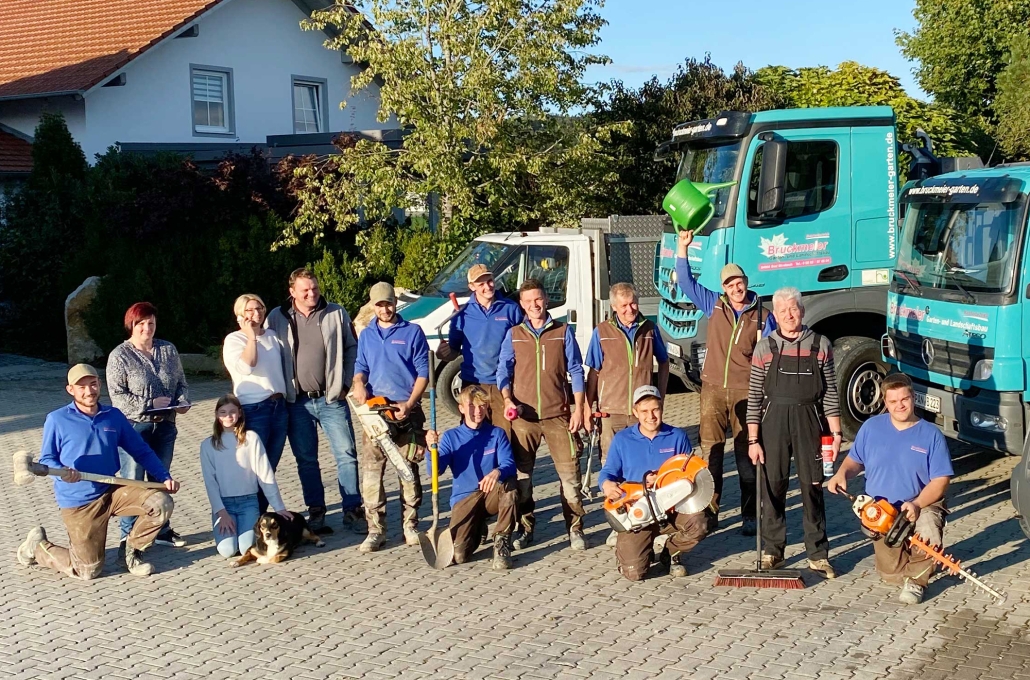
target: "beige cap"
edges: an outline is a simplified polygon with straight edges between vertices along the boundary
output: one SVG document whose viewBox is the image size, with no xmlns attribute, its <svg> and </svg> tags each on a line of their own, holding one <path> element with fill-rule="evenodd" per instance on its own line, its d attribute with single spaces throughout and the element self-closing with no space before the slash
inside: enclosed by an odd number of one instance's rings
<svg viewBox="0 0 1030 680">
<path fill-rule="evenodd" d="M 468 283 L 473 283 L 484 276 L 488 276 L 493 277 L 493 274 L 487 266 L 483 264 L 475 264 L 468 270 L 467 277 Z"/>
<path fill-rule="evenodd" d="M 74 385 L 78 383 L 78 381 L 85 377 L 91 376 L 99 379 L 99 374 L 93 366 L 84 363 L 80 363 L 72 367 L 67 374 L 67 380 L 69 385 Z"/>
<path fill-rule="evenodd" d="M 731 263 L 726 265 L 721 269 L 720 278 L 720 282 L 724 283 L 733 278 L 746 278 L 746 275 L 740 266 L 736 264 Z"/>
<path fill-rule="evenodd" d="M 377 304 L 381 302 L 396 302 L 396 298 L 393 286 L 385 282 L 378 282 L 371 287 L 370 294 L 370 303 Z"/>
</svg>

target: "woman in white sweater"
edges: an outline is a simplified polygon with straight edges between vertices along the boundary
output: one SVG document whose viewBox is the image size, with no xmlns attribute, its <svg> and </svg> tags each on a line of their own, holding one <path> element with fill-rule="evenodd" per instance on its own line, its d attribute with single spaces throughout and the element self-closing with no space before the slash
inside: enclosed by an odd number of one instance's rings
<svg viewBox="0 0 1030 680">
<path fill-rule="evenodd" d="M 256 433 L 264 446 L 272 471 L 276 470 L 282 455 L 287 436 L 288 422 L 285 379 L 282 365 L 284 345 L 274 330 L 263 328 L 267 310 L 260 296 L 247 293 L 239 296 L 234 303 L 234 312 L 240 329 L 226 336 L 223 345 L 223 362 L 232 379 L 234 393 L 241 403 L 248 428 Z M 268 506 L 267 499 L 259 493 L 259 506 L 263 512 Z"/>
<path fill-rule="evenodd" d="M 217 401 L 213 436 L 202 441 L 200 453 L 202 472 L 212 510 L 213 528 L 218 553 L 229 559 L 237 553 L 244 553 L 254 544 L 254 526 L 261 514 L 258 498 L 259 488 L 277 513 L 287 518 L 292 517 L 283 504 L 273 471 L 260 438 L 254 432 L 246 429 L 244 413 L 239 400 L 233 394 L 227 394 Z"/>
</svg>

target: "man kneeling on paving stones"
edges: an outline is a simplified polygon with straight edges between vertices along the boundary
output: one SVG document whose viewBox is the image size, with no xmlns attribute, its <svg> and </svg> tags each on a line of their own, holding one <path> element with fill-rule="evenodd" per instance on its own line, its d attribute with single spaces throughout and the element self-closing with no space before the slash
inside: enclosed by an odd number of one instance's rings
<svg viewBox="0 0 1030 680">
<path fill-rule="evenodd" d="M 870 418 L 861 427 L 852 447 L 837 473 L 827 483 L 826 488 L 831 494 L 847 490 L 846 480 L 855 476 L 864 469 L 866 478 L 865 493 L 874 498 L 884 498 L 899 507 L 915 525 L 915 532 L 933 545 L 942 545 L 946 511 L 944 499 L 953 471 L 947 441 L 936 426 L 921 419 L 914 412 L 912 380 L 904 374 L 892 374 L 883 379 L 882 387 L 887 413 Z M 874 538 L 875 568 L 885 582 L 902 585 L 899 600 L 907 604 L 918 604 L 935 566 L 934 561 L 919 550 L 912 550 L 910 546 L 888 547 L 881 538 Z"/>
<path fill-rule="evenodd" d="M 639 424 L 616 433 L 613 437 L 606 461 L 599 475 L 600 490 L 611 500 L 617 500 L 624 495 L 619 483 L 626 481 L 641 481 L 646 485 L 653 484 L 656 472 L 667 459 L 679 454 L 692 452 L 693 447 L 685 431 L 663 423 L 663 401 L 659 391 L 655 386 L 645 385 L 637 388 L 633 395 L 633 412 Z M 691 514 L 672 513 L 664 532 L 670 534 L 659 559 L 669 570 L 670 576 L 679 577 L 688 575 L 682 557 L 697 545 L 707 534 L 707 519 L 703 512 Z M 637 531 L 617 533 L 615 550 L 619 572 L 632 582 L 644 579 L 652 561 L 654 540 L 662 531 L 657 523 Z"/>
<path fill-rule="evenodd" d="M 511 446 L 504 431 L 490 422 L 491 396 L 479 385 L 469 385 L 460 392 L 457 405 L 463 417 L 462 423 L 438 436 L 437 431 L 429 431 L 426 438 L 429 445 L 439 441 L 438 468 L 440 474 L 449 466 L 453 475 L 450 503 L 451 513 L 450 529 L 453 541 L 455 562 L 459 564 L 468 561 L 486 533 L 486 518 L 492 515 L 497 515 L 492 569 L 507 570 L 512 566 L 509 541 L 516 522 L 517 491 L 515 482 L 516 468 Z M 431 476 L 431 460 L 427 462 Z"/>
<path fill-rule="evenodd" d="M 99 404 L 100 381 L 97 371 L 87 364 L 78 364 L 69 370 L 67 390 L 74 403 L 51 412 L 45 420 L 40 462 L 52 468 L 66 468 L 73 471 L 66 481 L 55 478 L 54 491 L 69 538 L 70 549 L 49 542 L 42 526 L 32 529 L 17 551 L 17 559 L 25 566 L 37 563 L 76 578 L 88 580 L 98 577 L 103 570 L 108 522 L 111 517 L 138 517 L 127 539 L 126 568 L 134 575 L 144 576 L 153 573 L 152 565 L 142 560 L 142 553 L 153 544 L 159 532 L 171 516 L 173 503 L 169 493 L 177 493 L 179 485 L 122 413 L 116 408 Z M 120 486 L 80 480 L 77 473 L 84 472 L 113 476 L 120 470 L 119 447 L 123 449 L 155 479 L 163 482 L 168 493 L 154 489 Z"/>
</svg>

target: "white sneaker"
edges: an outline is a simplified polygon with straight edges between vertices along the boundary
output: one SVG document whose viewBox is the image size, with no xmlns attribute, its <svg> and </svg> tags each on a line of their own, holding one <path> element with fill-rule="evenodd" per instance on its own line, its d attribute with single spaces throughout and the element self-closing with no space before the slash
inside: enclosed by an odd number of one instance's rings
<svg viewBox="0 0 1030 680">
<path fill-rule="evenodd" d="M 614 530 L 609 533 L 604 544 L 609 547 L 616 547 L 618 533 Z"/>
<path fill-rule="evenodd" d="M 586 550 L 587 546 L 585 536 L 582 531 L 575 530 L 570 532 L 569 536 L 570 540 L 570 548 L 573 550 Z"/>
<path fill-rule="evenodd" d="M 414 526 L 403 526 L 403 533 L 406 546 L 414 546 L 416 547 L 420 545 L 419 537 L 419 533 Z"/>
<path fill-rule="evenodd" d="M 360 553 L 369 553 L 377 551 L 384 545 L 386 541 L 384 533 L 370 532 L 358 548 Z"/>
<path fill-rule="evenodd" d="M 24 566 L 29 566 L 36 563 L 34 552 L 37 546 L 42 542 L 47 540 L 47 536 L 43 527 L 38 526 L 30 530 L 25 540 L 19 547 L 17 553 L 17 558 L 20 564 Z"/>
<path fill-rule="evenodd" d="M 918 604 L 922 602 L 924 594 L 924 588 L 906 578 L 899 594 L 899 599 L 902 603 L 909 604 Z"/>
</svg>

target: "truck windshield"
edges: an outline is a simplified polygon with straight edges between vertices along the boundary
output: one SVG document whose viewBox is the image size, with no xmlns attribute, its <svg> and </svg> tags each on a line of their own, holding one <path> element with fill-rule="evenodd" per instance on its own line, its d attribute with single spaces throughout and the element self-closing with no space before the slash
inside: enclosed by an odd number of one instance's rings
<svg viewBox="0 0 1030 680">
<path fill-rule="evenodd" d="M 685 147 L 680 161 L 676 181 L 687 179 L 695 183 L 718 183 L 736 180 L 735 173 L 741 145 L 740 141 L 718 146 Z M 725 216 L 729 206 L 729 187 L 715 192 L 713 202 L 715 209 L 713 221 L 719 220 Z"/>
<path fill-rule="evenodd" d="M 1025 202 L 1024 197 L 1012 203 L 923 203 L 910 205 L 904 224 L 897 266 L 899 282 L 918 290 L 924 287 L 951 290 L 975 303 L 975 293 L 1008 293 L 1014 281 Z M 913 279 L 919 286 L 912 286 Z"/>
<path fill-rule="evenodd" d="M 443 268 L 440 272 L 422 291 L 422 295 L 445 297 L 453 292 L 459 295 L 469 295 L 469 289 L 467 279 L 468 270 L 474 265 L 483 264 L 492 270 L 503 258 L 518 247 L 514 244 L 498 243 L 482 241 L 473 241 L 457 258 Z"/>
</svg>

